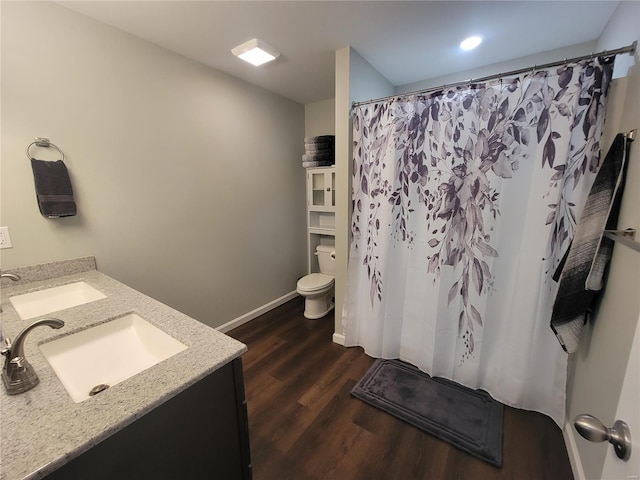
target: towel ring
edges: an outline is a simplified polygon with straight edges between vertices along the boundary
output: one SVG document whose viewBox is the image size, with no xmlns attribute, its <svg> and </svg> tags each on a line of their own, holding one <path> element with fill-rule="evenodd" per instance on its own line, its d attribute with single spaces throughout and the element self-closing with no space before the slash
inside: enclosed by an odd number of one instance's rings
<svg viewBox="0 0 640 480">
<path fill-rule="evenodd" d="M 48 148 L 52 147 L 59 152 L 61 156 L 61 160 L 64 161 L 64 154 L 61 149 L 54 144 L 50 142 L 48 138 L 42 137 L 35 137 L 34 141 L 27 146 L 25 151 L 27 156 L 30 160 L 34 158 L 30 154 L 30 148 L 35 145 L 39 147 Z"/>
</svg>

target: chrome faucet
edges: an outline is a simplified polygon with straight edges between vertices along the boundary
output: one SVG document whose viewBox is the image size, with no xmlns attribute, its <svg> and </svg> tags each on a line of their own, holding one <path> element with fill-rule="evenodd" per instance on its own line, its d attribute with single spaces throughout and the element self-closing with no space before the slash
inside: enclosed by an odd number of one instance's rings
<svg viewBox="0 0 640 480">
<path fill-rule="evenodd" d="M 3 278 L 8 278 L 12 280 L 12 281 L 16 281 L 20 280 L 20 277 L 18 275 L 9 273 L 1 273 L 0 271 L 0 280 Z M 2 312 L 2 308 L 0 304 L 0 312 Z"/>
<path fill-rule="evenodd" d="M 64 322 L 58 319 L 50 318 L 35 321 L 20 332 L 13 343 L 9 338 L 4 338 L 5 346 L 0 350 L 0 354 L 6 357 L 5 363 L 2 372 L 2 378 L 9 395 L 13 395 L 21 393 L 31 389 L 39 383 L 39 379 L 35 371 L 25 357 L 24 352 L 24 344 L 27 334 L 35 328 L 41 325 L 46 325 L 54 329 L 58 329 L 64 326 Z"/>
<path fill-rule="evenodd" d="M 20 277 L 18 275 L 10 273 L 1 273 L 0 271 L 0 278 L 8 278 L 14 281 L 16 281 L 20 280 Z"/>
</svg>

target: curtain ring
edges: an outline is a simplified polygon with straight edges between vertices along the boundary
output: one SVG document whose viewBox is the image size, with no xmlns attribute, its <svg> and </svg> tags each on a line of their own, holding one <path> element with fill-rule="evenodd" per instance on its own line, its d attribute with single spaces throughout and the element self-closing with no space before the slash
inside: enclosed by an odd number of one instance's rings
<svg viewBox="0 0 640 480">
<path fill-rule="evenodd" d="M 48 138 L 42 137 L 35 137 L 34 141 L 27 146 L 25 151 L 27 156 L 30 160 L 35 158 L 30 155 L 30 148 L 35 145 L 42 148 L 53 148 L 58 151 L 61 156 L 60 160 L 64 161 L 65 157 L 64 154 L 60 148 L 54 144 L 50 142 Z"/>
</svg>

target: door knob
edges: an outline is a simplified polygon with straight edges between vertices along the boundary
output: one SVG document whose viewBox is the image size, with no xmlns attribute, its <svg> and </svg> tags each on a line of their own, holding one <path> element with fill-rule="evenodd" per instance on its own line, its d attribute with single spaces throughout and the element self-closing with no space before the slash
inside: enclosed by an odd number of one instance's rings
<svg viewBox="0 0 640 480">
<path fill-rule="evenodd" d="M 593 442 L 600 442 L 609 441 L 613 446 L 618 457 L 625 461 L 629 460 L 631 453 L 631 436 L 629 428 L 625 421 L 616 420 L 612 428 L 607 428 L 600 420 L 593 416 L 588 414 L 581 414 L 576 417 L 574 421 L 574 425 L 578 433 L 586 439 Z"/>
</svg>

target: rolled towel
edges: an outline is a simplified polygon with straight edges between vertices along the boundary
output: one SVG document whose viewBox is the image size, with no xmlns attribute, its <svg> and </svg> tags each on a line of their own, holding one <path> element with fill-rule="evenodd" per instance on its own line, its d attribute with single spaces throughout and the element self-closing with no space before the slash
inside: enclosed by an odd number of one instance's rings
<svg viewBox="0 0 640 480">
<path fill-rule="evenodd" d="M 45 161 L 32 158 L 31 162 L 33 173 L 36 193 L 39 209 L 42 215 L 48 218 L 53 218 L 69 216 L 73 216 L 77 214 L 76 205 L 73 196 L 73 191 L 67 168 L 62 160 L 54 161 Z"/>
</svg>

